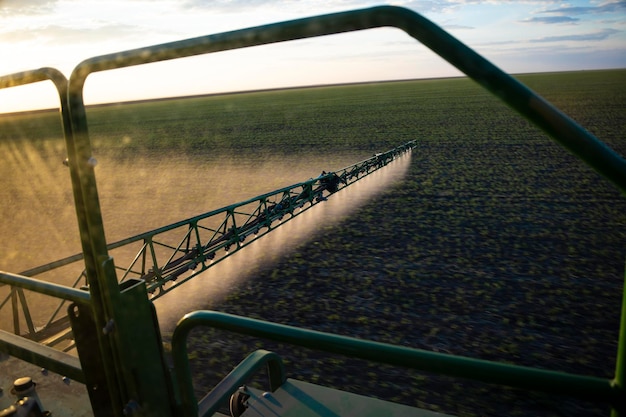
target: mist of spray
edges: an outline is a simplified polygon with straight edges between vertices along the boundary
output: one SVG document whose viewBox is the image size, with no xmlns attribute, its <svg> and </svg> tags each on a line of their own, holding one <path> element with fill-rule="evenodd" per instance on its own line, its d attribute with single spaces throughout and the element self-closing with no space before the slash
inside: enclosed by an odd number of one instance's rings
<svg viewBox="0 0 626 417">
<path fill-rule="evenodd" d="M 171 331 L 178 320 L 187 313 L 195 310 L 215 308 L 223 298 L 241 286 L 247 285 L 251 275 L 261 267 L 271 266 L 299 246 L 317 236 L 322 226 L 336 225 L 361 206 L 379 196 L 388 188 L 405 177 L 411 161 L 410 152 L 386 166 L 372 173 L 329 197 L 328 201 L 323 202 L 302 213 L 292 220 L 288 221 L 218 264 L 212 266 L 206 271 L 155 301 L 159 322 L 163 331 Z"/>
</svg>

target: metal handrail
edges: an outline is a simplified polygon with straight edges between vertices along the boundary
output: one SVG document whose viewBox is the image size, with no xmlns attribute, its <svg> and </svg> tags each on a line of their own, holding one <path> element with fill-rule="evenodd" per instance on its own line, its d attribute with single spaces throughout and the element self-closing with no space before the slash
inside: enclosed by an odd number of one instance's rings
<svg viewBox="0 0 626 417">
<path fill-rule="evenodd" d="M 52 81 L 56 89 L 60 99 L 61 106 L 62 108 L 67 101 L 67 86 L 68 80 L 61 72 L 54 68 L 48 67 L 42 67 L 42 68 L 10 74 L 0 77 L 0 89 L 5 88 L 9 88 L 44 81 Z"/>
<path fill-rule="evenodd" d="M 76 357 L 27 339 L 23 337 L 0 330 L 0 350 L 20 359 L 43 367 L 81 382 L 86 381 L 79 362 Z M 0 271 L 0 283 L 54 297 L 84 305 L 90 305 L 90 296 L 88 292 L 53 283 L 43 281 L 32 278 Z"/>
<path fill-rule="evenodd" d="M 58 298 L 82 304 L 90 304 L 90 296 L 89 292 L 66 286 L 40 280 L 34 278 L 6 272 L 0 270 L 0 283 L 25 289 Z"/>
<path fill-rule="evenodd" d="M 85 383 L 85 377 L 78 357 L 40 344 L 36 342 L 8 332 L 0 330 L 0 351 L 8 354 L 14 357 L 39 366 L 57 374 L 65 376 L 81 383 Z"/>
<path fill-rule="evenodd" d="M 197 410 L 185 410 L 190 412 L 189 414 L 205 417 L 213 416 L 214 414 L 222 404 L 264 366 L 267 368 L 270 390 L 273 392 L 283 385 L 286 380 L 286 376 L 282 359 L 275 353 L 261 349 L 259 349 L 250 354 L 222 380 L 204 397 L 197 403 Z M 193 400 L 183 404 L 186 409 L 187 404 L 196 404 Z"/>
<path fill-rule="evenodd" d="M 585 376 L 489 361 L 376 342 L 296 327 L 214 311 L 196 311 L 185 315 L 178 323 L 172 337 L 172 351 L 174 367 L 181 398 L 185 404 L 196 404 L 186 349 L 186 337 L 192 329 L 199 326 L 205 326 L 236 333 L 304 347 L 315 350 L 344 355 L 371 361 L 473 380 L 560 395 L 566 395 L 588 400 L 608 403 L 616 409 L 624 409 L 626 400 L 626 393 L 623 388 L 614 384 L 609 379 Z M 197 415 L 196 411 L 184 415 Z"/>
</svg>

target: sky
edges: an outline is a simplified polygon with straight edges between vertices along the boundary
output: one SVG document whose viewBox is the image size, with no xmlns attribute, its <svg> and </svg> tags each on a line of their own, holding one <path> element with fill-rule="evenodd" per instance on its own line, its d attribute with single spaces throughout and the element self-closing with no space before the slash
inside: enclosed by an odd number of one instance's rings
<svg viewBox="0 0 626 417">
<path fill-rule="evenodd" d="M 130 49 L 288 20 L 385 4 L 380 2 L 343 0 L 0 0 L 0 75 L 48 66 L 56 68 L 69 77 L 74 67 L 87 58 Z M 320 84 L 457 76 L 461 75 L 457 70 L 401 31 L 393 28 L 381 28 L 366 31 L 243 49 L 93 74 L 88 77 L 84 90 L 85 104 Z M 535 72 L 626 68 L 626 0 L 574 0 L 569 2 L 546 0 L 415 0 L 386 3 L 408 8 L 431 20 L 502 69 L 513 74 Z M 0 90 L 0 112 L 58 107 L 58 98 L 51 82 L 42 82 L 31 85 Z"/>
</svg>

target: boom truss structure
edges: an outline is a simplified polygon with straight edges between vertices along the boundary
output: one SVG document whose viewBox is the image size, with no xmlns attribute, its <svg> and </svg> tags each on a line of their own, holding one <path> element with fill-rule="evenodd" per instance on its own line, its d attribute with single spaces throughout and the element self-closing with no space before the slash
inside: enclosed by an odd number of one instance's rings
<svg viewBox="0 0 626 417">
<path fill-rule="evenodd" d="M 387 165 L 399 157 L 411 151 L 417 145 L 414 140 L 386 152 L 377 154 L 362 161 L 333 172 L 323 172 L 320 176 L 266 193 L 240 202 L 109 244 L 107 248 L 110 252 L 124 250 L 135 254 L 127 265 L 116 265 L 120 284 L 129 279 L 138 279 L 144 281 L 151 299 L 155 299 L 171 291 L 179 285 L 197 276 L 219 262 L 293 218 L 316 205 L 327 200 L 329 196 Z M 46 339 L 51 329 L 58 328 L 61 323 L 68 325 L 67 320 L 59 316 L 63 303 L 57 308 L 45 326 L 36 329 L 23 290 L 17 288 L 0 302 L 0 309 L 12 300 L 15 333 L 20 335 L 20 322 L 17 316 L 21 309 L 30 337 L 36 340 Z M 21 275 L 31 277 L 82 261 L 82 253 L 24 271 Z M 74 288 L 90 289 L 85 281 L 86 272 L 83 268 L 73 283 Z M 18 301 L 22 305 L 22 309 L 17 308 Z"/>
</svg>

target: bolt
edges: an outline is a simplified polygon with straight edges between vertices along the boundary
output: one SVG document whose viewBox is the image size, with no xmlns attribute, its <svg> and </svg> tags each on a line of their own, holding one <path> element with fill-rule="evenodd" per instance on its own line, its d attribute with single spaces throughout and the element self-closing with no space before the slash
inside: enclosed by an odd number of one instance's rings
<svg viewBox="0 0 626 417">
<path fill-rule="evenodd" d="M 113 319 L 110 319 L 102 330 L 103 332 L 103 334 L 107 335 L 111 333 L 114 329 L 115 328 L 115 324 Z"/>
<path fill-rule="evenodd" d="M 134 400 L 130 400 L 123 409 L 123 414 L 126 415 L 132 415 L 139 411 L 140 411 L 141 408 L 139 404 Z"/>
</svg>

